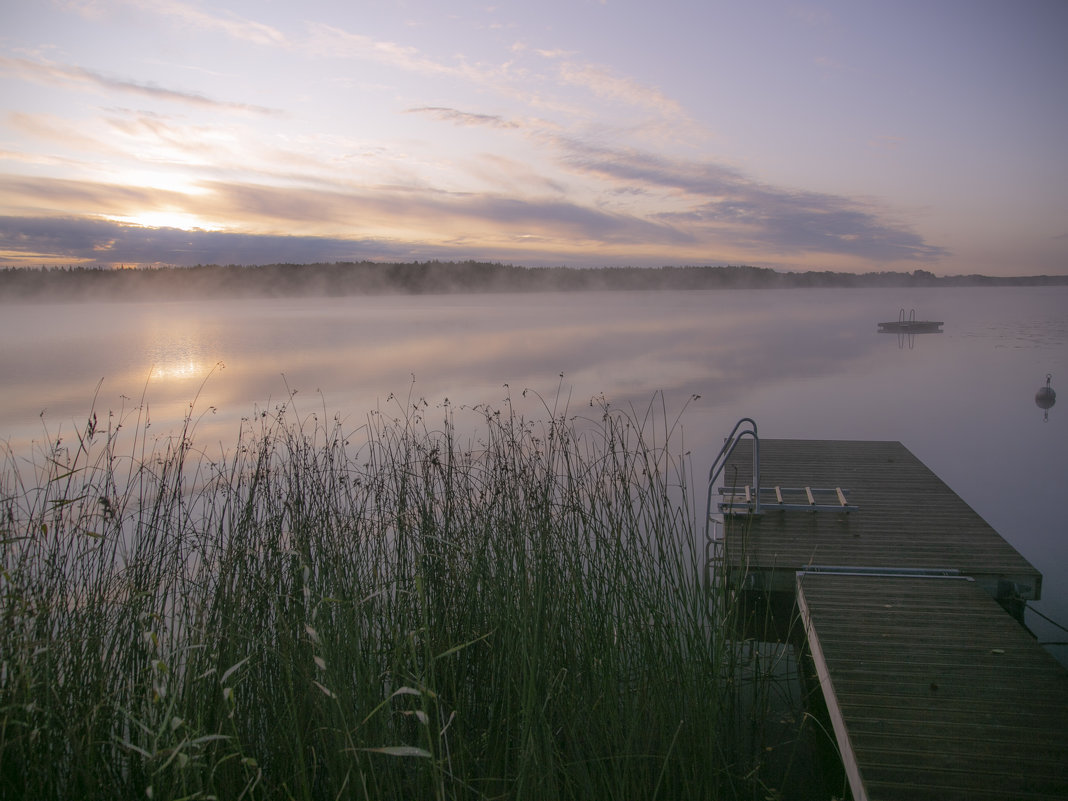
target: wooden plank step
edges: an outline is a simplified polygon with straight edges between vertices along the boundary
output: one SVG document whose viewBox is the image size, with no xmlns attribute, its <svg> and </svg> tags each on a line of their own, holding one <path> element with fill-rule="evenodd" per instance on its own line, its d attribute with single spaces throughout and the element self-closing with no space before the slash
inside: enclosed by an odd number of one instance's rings
<svg viewBox="0 0 1068 801">
<path fill-rule="evenodd" d="M 790 510 L 795 511 L 856 511 L 859 507 L 850 505 L 845 496 L 848 491 L 838 487 L 825 488 L 772 486 L 759 488 L 761 510 L 774 511 Z M 749 485 L 738 487 L 719 487 L 719 493 L 724 499 L 718 505 L 721 512 L 752 511 L 755 507 L 756 489 Z M 798 496 L 795 501 L 785 498 L 784 493 Z M 763 496 L 774 494 L 775 500 L 765 500 Z M 817 495 L 831 497 L 817 499 Z"/>
</svg>

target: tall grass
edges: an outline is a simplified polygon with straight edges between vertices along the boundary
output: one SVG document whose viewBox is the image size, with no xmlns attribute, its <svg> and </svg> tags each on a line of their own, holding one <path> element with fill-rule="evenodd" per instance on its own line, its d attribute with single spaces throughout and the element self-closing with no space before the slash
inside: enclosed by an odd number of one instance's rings
<svg viewBox="0 0 1068 801">
<path fill-rule="evenodd" d="M 355 432 L 323 414 L 298 414 L 289 402 L 243 422 L 236 444 L 216 458 L 197 448 L 192 410 L 180 435 L 150 443 L 141 419 L 91 417 L 69 442 L 53 437 L 30 457 L 6 451 L 0 477 L 0 798 L 438 799 L 729 798 L 754 794 L 759 760 L 737 737 L 734 652 L 723 635 L 728 605 L 712 603 L 701 580 L 703 547 L 692 515 L 686 459 L 671 452 L 674 430 L 662 406 L 623 414 L 602 401 L 580 418 L 546 404 L 544 420 L 524 420 L 506 401 L 500 409 L 393 399 Z"/>
</svg>

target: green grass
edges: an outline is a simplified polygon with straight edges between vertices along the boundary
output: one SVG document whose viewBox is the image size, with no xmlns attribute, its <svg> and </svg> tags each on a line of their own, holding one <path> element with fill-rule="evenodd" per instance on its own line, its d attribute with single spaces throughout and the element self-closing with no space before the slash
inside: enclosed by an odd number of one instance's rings
<svg viewBox="0 0 1068 801">
<path fill-rule="evenodd" d="M 391 401 L 354 432 L 323 414 L 298 414 L 290 403 L 245 421 L 235 444 L 216 458 L 197 448 L 193 416 L 179 435 L 150 443 L 138 412 L 100 424 L 94 414 L 71 442 L 55 441 L 28 456 L 6 451 L 0 477 L 0 798 L 436 799 L 658 799 L 760 797 L 759 759 L 737 731 L 736 649 L 726 643 L 731 604 L 711 600 L 702 582 L 704 545 L 693 515 L 686 458 L 672 454 L 674 427 L 662 405 L 626 413 L 595 403 L 582 418 L 546 404 L 544 420 L 529 421 L 504 408 L 434 406 L 413 399 Z"/>
</svg>

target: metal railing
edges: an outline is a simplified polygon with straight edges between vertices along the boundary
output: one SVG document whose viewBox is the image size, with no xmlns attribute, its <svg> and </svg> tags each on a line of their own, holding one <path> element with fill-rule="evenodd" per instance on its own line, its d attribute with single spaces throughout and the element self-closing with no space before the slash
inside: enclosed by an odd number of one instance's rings
<svg viewBox="0 0 1068 801">
<path fill-rule="evenodd" d="M 753 485 L 756 489 L 753 513 L 760 514 L 760 501 L 759 440 L 756 422 L 751 418 L 745 417 L 738 421 L 725 441 L 710 470 L 708 479 L 705 524 L 705 539 L 709 541 L 709 528 L 713 511 L 713 498 L 715 494 L 716 482 L 725 466 L 727 460 L 743 437 L 749 434 L 753 439 Z M 745 423 L 750 426 L 739 431 Z"/>
<path fill-rule="evenodd" d="M 753 437 L 753 482 L 759 487 L 759 441 L 756 422 L 751 418 L 746 417 L 738 421 L 725 441 L 709 472 L 704 530 L 705 544 L 705 587 L 715 596 L 713 589 L 713 581 L 721 579 L 722 543 L 717 534 L 709 531 L 713 522 L 714 498 L 716 492 L 716 483 L 725 466 L 726 462 L 741 439 L 747 435 Z M 752 512 L 760 513 L 759 492 Z"/>
</svg>

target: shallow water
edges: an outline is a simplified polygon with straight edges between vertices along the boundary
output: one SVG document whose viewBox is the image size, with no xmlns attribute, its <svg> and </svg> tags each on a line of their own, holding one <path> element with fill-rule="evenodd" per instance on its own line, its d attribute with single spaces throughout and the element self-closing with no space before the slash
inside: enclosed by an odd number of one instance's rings
<svg viewBox="0 0 1068 801">
<path fill-rule="evenodd" d="M 674 449 L 688 451 L 699 480 L 737 418 L 754 416 L 764 437 L 901 440 L 1044 573 L 1043 598 L 1033 608 L 1068 624 L 1068 537 L 1063 496 L 1068 480 L 1068 399 L 1042 413 L 1033 400 L 1050 372 L 1053 388 L 1068 386 L 1068 287 L 1040 288 L 976 288 L 470 295 L 95 304 L 3 304 L 2 311 L 4 398 L 0 431 L 16 455 L 82 427 L 93 410 L 102 423 L 125 414 L 127 427 L 149 418 L 153 436 L 176 430 L 191 412 L 199 446 L 224 451 L 236 441 L 240 420 L 289 402 L 301 415 L 341 416 L 348 428 L 359 428 L 370 410 L 425 397 L 432 416 L 443 403 L 504 405 L 507 399 L 530 416 L 586 412 L 591 399 L 603 395 L 614 407 L 646 408 L 656 398 L 680 424 Z M 896 319 L 900 308 L 916 308 L 918 318 L 945 320 L 944 333 L 906 337 L 877 333 L 876 322 Z M 1026 620 L 1042 641 L 1066 641 L 1068 636 L 1030 611 Z M 1067 665 L 1068 647 L 1048 646 Z"/>
</svg>

